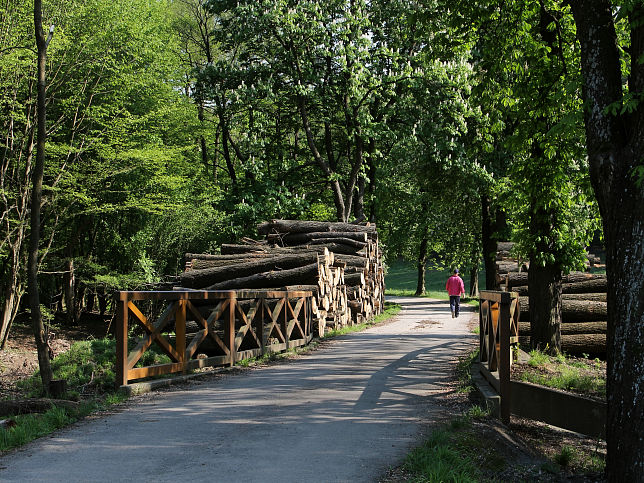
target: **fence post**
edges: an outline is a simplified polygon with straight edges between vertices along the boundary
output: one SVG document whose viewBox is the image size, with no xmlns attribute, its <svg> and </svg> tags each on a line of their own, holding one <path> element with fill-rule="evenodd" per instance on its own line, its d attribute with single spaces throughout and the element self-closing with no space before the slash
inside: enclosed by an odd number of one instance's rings
<svg viewBox="0 0 644 483">
<path fill-rule="evenodd" d="M 481 295 L 479 298 L 479 362 L 481 363 L 487 361 L 487 351 L 485 348 L 484 340 L 485 334 L 484 322 L 483 318 L 484 306 L 487 302 Z"/>
<path fill-rule="evenodd" d="M 114 298 L 117 305 L 116 322 L 116 377 L 115 384 L 117 388 L 128 383 L 128 366 L 127 362 L 128 350 L 128 318 L 129 314 L 128 303 L 128 296 L 127 292 L 116 292 Z"/>
<path fill-rule="evenodd" d="M 236 357 L 235 336 L 236 335 L 235 326 L 236 299 L 236 293 L 230 293 L 229 296 L 229 323 L 228 323 L 230 355 L 230 366 L 234 365 Z"/>
<path fill-rule="evenodd" d="M 285 345 L 287 351 L 289 348 L 289 335 L 288 331 L 289 321 L 289 314 L 288 307 L 289 303 L 288 294 L 284 297 L 284 304 L 283 308 L 284 312 L 284 331 Z"/>
<path fill-rule="evenodd" d="M 186 318 L 187 300 L 180 299 L 176 302 L 178 305 L 175 314 L 175 325 L 176 345 L 176 349 L 179 356 L 179 361 L 182 365 L 182 372 L 186 372 L 187 368 L 186 353 Z"/>
<path fill-rule="evenodd" d="M 498 318 L 499 330 L 500 346 L 498 362 L 499 364 L 499 378 L 501 402 L 500 415 L 503 423 L 509 424 L 510 420 L 510 407 L 511 403 L 510 380 L 510 312 L 511 295 L 510 292 L 501 292 L 501 300 L 499 304 L 499 314 Z"/>
</svg>

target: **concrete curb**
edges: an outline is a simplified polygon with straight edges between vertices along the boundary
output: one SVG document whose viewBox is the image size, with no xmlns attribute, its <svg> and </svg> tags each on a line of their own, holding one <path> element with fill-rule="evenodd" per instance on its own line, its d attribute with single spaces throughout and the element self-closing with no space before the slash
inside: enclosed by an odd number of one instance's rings
<svg viewBox="0 0 644 483">
<path fill-rule="evenodd" d="M 470 371 L 473 383 L 477 391 L 483 399 L 485 401 L 486 409 L 489 410 L 491 415 L 498 418 L 500 415 L 500 397 L 478 370 L 478 363 L 475 363 L 470 367 Z"/>
<path fill-rule="evenodd" d="M 199 379 L 218 374 L 228 372 L 234 369 L 240 369 L 238 365 L 231 367 L 222 367 L 212 370 L 193 374 L 183 375 L 168 378 L 142 382 L 125 385 L 120 386 L 119 390 L 122 391 L 129 396 L 144 394 L 158 389 L 189 382 L 196 379 Z"/>
</svg>

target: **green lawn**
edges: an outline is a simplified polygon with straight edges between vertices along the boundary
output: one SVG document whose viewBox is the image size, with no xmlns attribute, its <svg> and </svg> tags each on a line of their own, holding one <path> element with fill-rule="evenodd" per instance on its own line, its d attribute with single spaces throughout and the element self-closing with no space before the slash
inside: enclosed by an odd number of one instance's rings
<svg viewBox="0 0 644 483">
<path fill-rule="evenodd" d="M 417 278 L 417 271 L 415 266 L 411 262 L 396 261 L 391 263 L 385 276 L 386 290 L 386 295 L 412 295 L 416 292 Z M 432 270 L 428 269 L 426 272 L 425 285 L 426 283 L 426 296 L 431 298 L 448 299 L 447 293 L 445 290 L 445 283 L 447 279 L 452 273 L 448 270 Z M 470 280 L 469 273 L 460 273 L 464 280 L 466 294 L 468 293 Z M 483 287 L 485 283 L 485 274 L 483 271 L 479 273 L 479 286 Z"/>
</svg>

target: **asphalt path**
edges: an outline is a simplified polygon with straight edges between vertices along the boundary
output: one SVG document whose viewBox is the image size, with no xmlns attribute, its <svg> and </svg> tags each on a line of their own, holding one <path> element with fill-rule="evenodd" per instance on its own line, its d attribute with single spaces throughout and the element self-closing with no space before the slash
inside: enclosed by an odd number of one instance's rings
<svg viewBox="0 0 644 483">
<path fill-rule="evenodd" d="M 376 481 L 391 467 L 399 465 L 412 447 L 419 443 L 430 424 L 444 418 L 445 414 L 435 398 L 446 390 L 451 363 L 472 341 L 466 322 L 473 316 L 472 307 L 464 306 L 460 318 L 451 318 L 447 302 L 428 299 L 390 297 L 404 308 L 391 322 L 326 342 L 323 347 L 290 361 L 210 379 L 140 397 L 124 409 L 108 416 L 84 421 L 27 445 L 0 458 L 0 482 L 172 481 L 279 482 Z"/>
</svg>

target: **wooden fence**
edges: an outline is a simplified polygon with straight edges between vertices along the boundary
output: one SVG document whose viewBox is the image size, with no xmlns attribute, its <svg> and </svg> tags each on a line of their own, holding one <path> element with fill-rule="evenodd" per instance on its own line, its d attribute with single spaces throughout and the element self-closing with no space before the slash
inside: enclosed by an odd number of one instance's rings
<svg viewBox="0 0 644 483">
<path fill-rule="evenodd" d="M 520 307 L 518 292 L 503 292 L 481 291 L 480 296 L 480 359 L 479 370 L 500 397 L 499 416 L 504 423 L 509 423 L 511 414 L 522 417 L 539 420 L 552 425 L 592 436 L 604 437 L 607 411 L 606 403 L 598 400 L 520 381 L 510 380 L 510 372 L 514 357 L 512 346 L 518 344 L 518 330 Z"/>
<path fill-rule="evenodd" d="M 520 311 L 517 292 L 481 291 L 479 316 L 480 328 L 480 349 L 479 353 L 480 365 L 480 372 L 501 397 L 500 408 L 500 416 L 503 423 L 508 423 L 510 418 L 510 386 L 510 370 L 513 358 L 511 345 L 518 343 L 518 324 Z"/>
<path fill-rule="evenodd" d="M 259 356 L 269 352 L 277 352 L 307 344 L 312 339 L 311 309 L 312 291 L 231 290 L 233 291 L 156 291 L 144 292 L 120 291 L 115 294 L 117 309 L 116 330 L 117 386 L 126 385 L 132 380 L 212 366 L 232 365 L 245 358 Z M 140 363 L 142 356 L 154 344 L 170 358 L 171 362 L 146 366 Z M 153 312 L 139 306 L 156 306 L 163 308 L 158 317 L 146 316 L 144 312 Z M 135 343 L 130 343 L 137 330 L 141 335 Z M 131 317 L 135 323 L 132 328 L 129 324 Z"/>
</svg>

